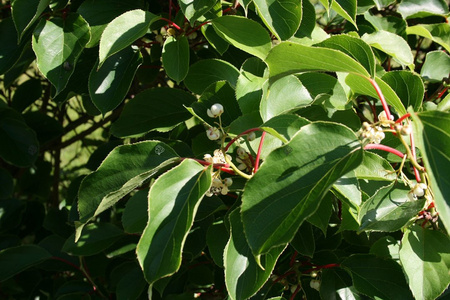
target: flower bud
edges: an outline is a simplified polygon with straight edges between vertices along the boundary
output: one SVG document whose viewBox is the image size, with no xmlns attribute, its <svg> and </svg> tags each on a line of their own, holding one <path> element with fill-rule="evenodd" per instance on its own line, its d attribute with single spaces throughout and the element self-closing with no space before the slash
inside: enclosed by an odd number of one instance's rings
<svg viewBox="0 0 450 300">
<path fill-rule="evenodd" d="M 320 281 L 318 280 L 311 280 L 310 282 L 310 286 L 311 288 L 316 290 L 319 291 L 320 287 Z"/>
<path fill-rule="evenodd" d="M 412 129 L 410 125 L 404 125 L 401 130 L 402 131 L 400 131 L 402 135 L 410 135 L 412 131 Z"/>
<path fill-rule="evenodd" d="M 251 141 L 255 140 L 256 136 L 255 132 L 254 131 L 250 132 L 247 136 L 247 140 L 249 141 Z"/>
<path fill-rule="evenodd" d="M 233 182 L 231 178 L 226 178 L 223 180 L 224 184 L 228 187 L 231 186 Z"/>
<path fill-rule="evenodd" d="M 220 138 L 221 134 L 219 129 L 215 127 L 209 127 L 206 132 L 208 139 L 213 140 L 218 140 Z"/>
<path fill-rule="evenodd" d="M 385 111 L 383 111 L 378 115 L 378 119 L 380 122 L 381 126 L 385 127 L 389 127 L 390 125 L 390 121 L 394 120 L 393 119 L 393 117 L 391 114 L 390 119 L 388 119 Z"/>
<path fill-rule="evenodd" d="M 224 109 L 222 105 L 218 103 L 214 104 L 213 104 L 210 109 L 207 110 L 207 112 L 208 116 L 212 118 L 216 118 L 221 115 L 224 111 Z"/>
</svg>

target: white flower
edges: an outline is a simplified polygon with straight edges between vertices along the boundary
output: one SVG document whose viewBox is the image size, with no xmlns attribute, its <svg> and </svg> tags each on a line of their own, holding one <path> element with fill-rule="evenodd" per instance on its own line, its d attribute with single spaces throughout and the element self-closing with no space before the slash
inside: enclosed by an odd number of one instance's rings
<svg viewBox="0 0 450 300">
<path fill-rule="evenodd" d="M 390 119 L 388 119 L 385 111 L 384 110 L 378 115 L 378 119 L 379 121 L 381 126 L 385 127 L 389 127 L 390 125 L 390 121 L 392 121 L 394 119 L 392 115 L 391 114 Z"/>
<path fill-rule="evenodd" d="M 403 126 L 401 130 L 401 134 L 404 135 L 410 135 L 412 131 L 412 129 L 410 125 L 408 124 L 407 124 Z"/>
<path fill-rule="evenodd" d="M 212 184 L 210 188 L 206 193 L 206 196 L 210 197 L 213 195 L 217 195 L 221 194 L 223 195 L 227 195 L 229 191 L 229 187 L 232 183 L 232 179 L 228 178 L 221 180 L 217 177 L 213 179 Z"/>
<path fill-rule="evenodd" d="M 310 282 L 310 286 L 311 288 L 316 290 L 319 291 L 320 287 L 320 281 L 318 280 L 311 280 Z"/>
<path fill-rule="evenodd" d="M 367 139 L 371 143 L 379 144 L 385 137 L 383 130 L 380 126 L 373 127 L 366 122 L 362 123 L 362 128 L 356 133 L 363 139 Z"/>
<path fill-rule="evenodd" d="M 216 118 L 221 115 L 224 111 L 224 109 L 222 105 L 218 103 L 214 104 L 213 104 L 210 109 L 207 110 L 207 115 L 212 118 Z"/>
<path fill-rule="evenodd" d="M 415 185 L 413 189 L 413 193 L 418 197 L 420 197 L 424 196 L 425 192 L 426 188 L 427 190 L 427 185 L 423 183 L 419 183 Z"/>
<path fill-rule="evenodd" d="M 212 164 L 226 164 L 226 161 L 224 156 L 221 150 L 220 149 L 216 149 L 214 152 L 214 156 L 212 156 L 209 154 L 205 154 L 204 156 L 204 160 Z M 229 160 L 231 160 L 231 156 L 227 154 L 228 161 Z"/>
<path fill-rule="evenodd" d="M 206 132 L 207 136 L 210 140 L 218 140 L 221 136 L 220 130 L 218 128 L 214 127 L 210 127 Z"/>
<path fill-rule="evenodd" d="M 249 141 L 251 141 L 255 140 L 256 136 L 255 132 L 254 131 L 250 132 L 247 136 L 247 140 Z"/>
<path fill-rule="evenodd" d="M 410 191 L 407 195 L 410 201 L 415 201 L 417 200 L 417 196 L 412 192 L 414 191 Z"/>
<path fill-rule="evenodd" d="M 240 159 L 247 159 L 249 156 L 245 149 L 241 147 L 238 147 L 236 151 L 237 155 Z"/>
</svg>

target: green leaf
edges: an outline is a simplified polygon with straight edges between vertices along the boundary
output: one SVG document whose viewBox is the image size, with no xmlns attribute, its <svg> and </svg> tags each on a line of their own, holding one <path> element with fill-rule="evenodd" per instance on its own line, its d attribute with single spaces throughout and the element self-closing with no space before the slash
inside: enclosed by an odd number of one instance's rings
<svg viewBox="0 0 450 300">
<path fill-rule="evenodd" d="M 34 23 L 41 15 L 48 6 L 51 0 L 18 0 L 12 2 L 11 7 L 11 12 L 18 35 L 19 39 L 19 43 L 25 33 Z"/>
<path fill-rule="evenodd" d="M 302 17 L 301 22 L 299 28 L 295 34 L 294 36 L 298 38 L 307 37 L 311 38 L 315 27 L 316 27 L 316 16 L 315 9 L 313 5 L 310 1 L 301 1 L 302 7 Z"/>
<path fill-rule="evenodd" d="M 266 121 L 273 117 L 290 111 L 303 106 L 310 104 L 313 100 L 307 89 L 303 85 L 297 77 L 293 75 L 289 75 L 279 79 L 272 83 L 264 93 L 260 106 L 260 111 L 262 119 Z"/>
<path fill-rule="evenodd" d="M 104 116 L 107 112 L 116 108 L 123 100 L 127 94 L 138 68 L 142 62 L 142 57 L 139 50 L 135 50 L 129 47 L 128 47 L 109 57 L 102 66 L 98 69 L 98 63 L 95 64 L 89 76 L 89 93 L 92 100 L 95 105 L 102 113 Z"/>
<path fill-rule="evenodd" d="M 395 2 L 395 0 L 373 0 L 373 1 L 376 5 L 379 11 L 380 9 L 381 11 L 381 9 L 386 7 Z"/>
<path fill-rule="evenodd" d="M 302 18 L 302 0 L 254 0 L 253 2 L 255 5 L 261 18 L 265 24 L 274 34 L 279 40 L 286 40 L 293 36 L 299 28 Z"/>
<path fill-rule="evenodd" d="M 138 94 L 126 104 L 122 113 L 118 120 L 111 126 L 111 133 L 118 137 L 137 136 L 142 135 L 150 131 L 155 130 L 165 131 L 190 118 L 190 114 L 184 107 L 192 104 L 195 100 L 194 96 L 182 90 L 173 88 L 163 87 L 159 87 L 146 90 Z M 166 105 L 161 105 L 162 102 Z"/>
<path fill-rule="evenodd" d="M 123 227 L 125 232 L 130 233 L 142 233 L 145 228 L 147 224 L 148 218 L 148 205 L 147 201 L 148 189 L 137 191 L 127 202 L 125 208 L 122 215 L 122 221 Z"/>
<path fill-rule="evenodd" d="M 168 146 L 162 142 L 154 141 L 147 141 L 134 144 L 116 147 L 105 159 L 98 169 L 84 178 L 80 187 L 78 198 L 78 208 L 80 215 L 80 221 L 85 223 L 110 207 L 135 188 L 160 171 L 166 169 L 179 160 L 176 153 Z"/>
<path fill-rule="evenodd" d="M 424 229 L 420 226 L 416 225 L 407 230 L 403 236 L 400 251 L 400 259 L 411 289 L 416 299 L 432 300 L 437 298 L 448 286 L 450 282 L 449 270 L 450 268 L 450 240 L 447 235 L 435 230 Z"/>
<path fill-rule="evenodd" d="M 253 57 L 248 59 L 243 63 L 241 67 L 239 76 L 236 85 L 236 98 L 243 114 L 250 113 L 256 111 L 259 113 L 259 107 L 262 96 L 262 91 L 263 85 L 266 80 L 264 77 L 264 72 L 267 67 L 263 61 L 255 57 Z"/>
<path fill-rule="evenodd" d="M 142 271 L 136 263 L 130 270 L 124 274 L 122 274 L 121 278 L 117 285 L 116 294 L 118 300 L 138 299 L 141 294 L 145 289 L 147 285 L 142 273 Z"/>
<path fill-rule="evenodd" d="M 95 47 L 99 42 L 102 34 L 107 25 L 116 17 L 128 11 L 135 9 L 144 8 L 144 0 L 130 0 L 126 1 L 118 0 L 85 0 L 80 6 L 77 11 L 89 24 L 91 31 L 91 38 L 86 47 Z"/>
<path fill-rule="evenodd" d="M 229 43 L 219 36 L 216 32 L 211 24 L 206 24 L 201 27 L 201 29 L 202 33 L 212 47 L 221 55 L 222 55 L 227 51 L 229 47 Z"/>
<path fill-rule="evenodd" d="M 424 85 L 420 76 L 414 73 L 404 70 L 400 71 L 396 71 L 388 72 L 380 78 L 389 85 L 399 97 L 403 103 L 404 107 L 412 107 L 415 111 L 419 111 L 422 105 L 425 89 Z"/>
<path fill-rule="evenodd" d="M 209 86 L 203 93 L 198 102 L 194 102 L 191 106 L 196 115 L 197 115 L 203 120 L 207 123 L 212 126 L 218 126 L 214 123 L 217 122 L 217 118 L 212 118 L 207 115 L 207 111 L 213 104 L 217 103 L 221 104 L 224 108 L 224 112 L 221 116 L 222 124 L 223 126 L 227 126 L 241 115 L 240 109 L 234 95 L 234 91 L 232 87 L 227 82 L 223 81 L 219 81 Z"/>
<path fill-rule="evenodd" d="M 35 132 L 27 126 L 21 115 L 12 109 L 5 107 L 0 107 L 0 142 L 2 146 L 0 149 L 0 157 L 8 163 L 16 166 L 23 167 L 31 166 L 37 159 L 39 151 L 39 144 Z"/>
<path fill-rule="evenodd" d="M 83 232 L 77 242 L 75 242 L 75 233 L 70 236 L 66 241 L 62 249 L 62 251 L 66 252 L 72 255 L 81 256 L 88 256 L 97 254 L 101 252 L 106 249 L 123 236 L 124 232 L 117 227 L 109 223 L 95 223 L 89 224 L 83 229 Z"/>
<path fill-rule="evenodd" d="M 0 199 L 4 199 L 8 198 L 12 195 L 14 188 L 14 183 L 13 178 L 9 172 L 6 169 L 0 168 L 0 182 L 2 183 L 0 186 Z"/>
<path fill-rule="evenodd" d="M 144 11 L 140 9 L 135 9 L 124 13 L 117 17 L 107 25 L 103 32 L 100 40 L 99 57 L 99 66 L 101 67 L 105 60 L 110 56 L 131 45 L 132 43 L 146 34 L 151 24 L 159 18 L 155 15 L 147 11 Z"/>
<path fill-rule="evenodd" d="M 256 256 L 267 253 L 271 248 L 288 243 L 293 237 L 296 231 L 304 220 L 314 213 L 328 190 L 335 181 L 359 165 L 362 160 L 362 149 L 354 133 L 346 127 L 332 123 L 317 122 L 302 127 L 289 143 L 271 152 L 256 174 L 248 182 L 243 196 L 242 211 L 242 218 L 249 245 Z"/>
<path fill-rule="evenodd" d="M 391 299 L 412 299 L 412 295 L 408 288 L 406 281 L 401 268 L 399 264 L 392 260 L 383 259 L 372 255 L 362 254 L 357 254 L 351 256 L 342 262 L 341 266 L 349 271 L 352 277 L 354 286 L 359 292 L 370 297 L 374 297 L 388 300 Z"/>
<path fill-rule="evenodd" d="M 425 203 L 424 199 L 413 201 L 409 200 L 407 195 L 410 189 L 402 184 L 394 182 L 388 186 L 382 188 L 373 196 L 364 202 L 360 210 L 359 219 L 361 224 L 360 231 L 382 231 L 391 232 L 399 230 L 404 226 L 424 208 Z"/>
<path fill-rule="evenodd" d="M 407 36 L 406 37 L 406 32 L 407 24 L 405 20 L 399 17 L 393 16 L 373 16 L 370 12 L 366 12 L 363 17 L 373 26 L 378 30 L 382 30 L 390 32 L 398 35 L 402 37 L 406 40 Z"/>
<path fill-rule="evenodd" d="M 0 75 L 5 73 L 16 64 L 21 62 L 18 61 L 22 53 L 27 49 L 29 44 L 29 40 L 23 39 L 19 44 L 17 43 L 18 37 L 12 18 L 7 18 L 0 20 L 0 44 L 2 45 L 0 48 Z"/>
<path fill-rule="evenodd" d="M 235 16 L 223 16 L 212 20 L 212 24 L 217 34 L 234 46 L 259 58 L 264 59 L 267 55 L 271 47 L 271 40 L 267 31 L 255 21 L 243 17 Z"/>
<path fill-rule="evenodd" d="M 224 223 L 223 222 L 219 222 L 209 226 L 206 237 L 209 253 L 217 266 L 223 268 L 224 264 L 223 265 L 224 251 L 225 247 L 229 239 L 229 233 Z"/>
<path fill-rule="evenodd" d="M 146 280 L 151 284 L 159 279 L 170 275 L 176 272 L 180 268 L 182 249 L 185 241 L 193 222 L 198 207 L 201 200 L 210 187 L 211 183 L 211 167 L 206 169 L 195 161 L 186 159 L 176 167 L 159 177 L 151 187 L 149 194 L 149 210 L 148 208 L 149 221 L 142 235 L 137 248 L 137 256 Z"/>
<path fill-rule="evenodd" d="M 441 220 L 446 228 L 450 230 L 450 198 L 447 196 L 450 195 L 450 183 L 449 178 L 446 174 L 450 167 L 450 114 L 445 112 L 437 111 L 428 111 L 416 115 L 412 113 L 414 133 L 416 143 L 416 147 L 420 149 L 427 173 L 431 181 L 430 185 L 434 194 L 434 201 Z"/>
<path fill-rule="evenodd" d="M 315 46 L 333 49 L 338 50 L 346 54 L 354 59 L 360 63 L 367 71 L 371 77 L 375 77 L 375 57 L 373 52 L 370 46 L 359 38 L 354 37 L 349 35 L 341 34 L 343 35 L 336 35 L 329 38 L 316 45 Z"/>
<path fill-rule="evenodd" d="M 307 71 L 320 71 L 343 72 L 353 73 L 367 77 L 371 76 L 361 64 L 342 52 L 333 49 L 317 47 L 306 46 L 290 42 L 282 42 L 271 50 L 265 62 L 268 64 L 271 77 Z"/>
<path fill-rule="evenodd" d="M 307 221 L 318 228 L 322 231 L 325 236 L 327 231 L 327 230 L 332 212 L 332 205 L 334 197 L 332 193 L 328 192 L 323 198 L 319 205 L 317 209 L 312 215 L 308 217 Z"/>
<path fill-rule="evenodd" d="M 18 86 L 18 87 L 12 98 L 12 107 L 20 113 L 42 96 L 42 87 L 40 79 L 29 79 Z"/>
<path fill-rule="evenodd" d="M 215 6 L 216 2 L 217 1 L 211 0 L 180 0 L 179 3 L 181 9 L 186 18 L 187 18 L 192 25 L 195 21 L 206 13 L 213 7 Z"/>
<path fill-rule="evenodd" d="M 315 251 L 315 243 L 312 226 L 308 222 L 304 222 L 300 227 L 291 242 L 290 245 L 294 247 L 295 250 L 302 255 L 307 256 L 312 258 Z"/>
<path fill-rule="evenodd" d="M 224 80 L 226 81 L 234 88 L 236 87 L 236 83 L 239 75 L 239 71 L 231 64 L 223 60 L 215 59 L 204 59 L 197 62 L 189 67 L 189 71 L 184 81 L 184 83 L 188 89 L 194 93 L 201 95 L 207 87 L 216 82 Z"/>
<path fill-rule="evenodd" d="M 59 94 L 66 86 L 73 72 L 78 59 L 84 48 L 90 38 L 90 31 L 87 23 L 80 15 L 73 13 L 69 13 L 66 18 L 56 17 L 49 20 L 41 19 L 33 33 L 33 49 L 36 55 L 38 68 L 42 73 L 52 84 L 56 90 L 55 96 Z"/>
<path fill-rule="evenodd" d="M 244 230 L 238 209 L 236 209 L 229 215 L 231 230 L 230 238 L 225 248 L 224 255 L 225 279 L 227 290 L 231 299 L 247 299 L 254 295 L 264 284 L 268 279 L 271 274 L 277 260 L 286 246 L 280 246 L 272 249 L 259 260 L 264 269 L 260 267 L 254 257 L 245 237 Z"/>
<path fill-rule="evenodd" d="M 447 4 L 445 0 L 427 0 L 426 2 L 419 0 L 402 0 L 397 9 L 404 19 L 415 18 L 421 18 L 435 15 L 439 15 L 445 17 L 449 12 L 448 2 Z"/>
<path fill-rule="evenodd" d="M 439 103 L 437 106 L 437 110 L 444 111 L 444 112 L 448 112 L 450 109 L 450 94 L 446 94 L 448 95 L 443 99 Z"/>
<path fill-rule="evenodd" d="M 23 117 L 28 126 L 35 131 L 38 140 L 41 146 L 63 135 L 64 130 L 61 124 L 56 119 L 51 117 L 45 113 L 41 111 L 30 111 L 23 115 Z"/>
<path fill-rule="evenodd" d="M 437 51 L 431 51 L 426 54 L 426 57 L 420 73 L 424 80 L 431 82 L 441 82 L 445 78 L 449 76 L 448 71 L 450 68 L 450 56 L 443 51 L 435 50 Z"/>
<path fill-rule="evenodd" d="M 376 99 L 379 99 L 375 89 L 370 82 L 366 79 L 356 75 L 352 74 L 348 74 L 345 79 L 345 81 L 352 90 L 355 93 L 369 96 Z M 399 116 L 406 114 L 406 110 L 402 102 L 398 96 L 390 86 L 380 78 L 376 77 L 375 80 L 384 96 L 387 103 L 393 107 L 396 111 Z"/>
<path fill-rule="evenodd" d="M 345 201 L 354 208 L 358 208 L 361 204 L 362 200 L 361 190 L 359 189 L 358 180 L 355 174 L 354 170 L 344 175 L 339 179 L 336 182 L 333 186 L 333 190 L 337 197 L 342 200 Z"/>
<path fill-rule="evenodd" d="M 179 84 L 187 75 L 189 70 L 189 60 L 190 56 L 189 51 L 189 43 L 187 37 L 183 36 L 177 37 L 171 36 L 166 39 L 163 47 L 162 58 L 162 63 L 168 77 L 174 80 Z"/>
<path fill-rule="evenodd" d="M 443 47 L 448 51 L 450 51 L 450 25 L 445 23 L 441 23 L 437 24 L 433 24 L 421 25 L 412 26 L 407 28 L 406 33 L 409 35 L 413 34 L 414 35 L 418 35 L 430 39 L 434 42 L 437 43 Z"/>
<path fill-rule="evenodd" d="M 333 0 L 331 6 L 331 8 L 344 18 L 354 25 L 357 29 L 358 27 L 356 23 L 357 1 L 355 0 Z"/>
<path fill-rule="evenodd" d="M 362 37 L 363 41 L 364 41 L 373 47 L 382 51 L 392 57 L 396 60 L 403 65 L 410 66 L 414 64 L 414 59 L 411 50 L 409 46 L 405 40 L 399 36 L 387 31 L 382 30 L 369 34 L 365 33 Z"/>
<path fill-rule="evenodd" d="M 0 252 L 0 282 L 10 278 L 19 273 L 25 270 L 46 260 L 51 258 L 51 255 L 47 251 L 40 247 L 35 245 L 25 245 L 21 246 L 15 247 L 5 249 Z"/>
<path fill-rule="evenodd" d="M 362 164 L 358 166 L 355 170 L 356 178 L 361 179 L 375 181 L 394 181 L 397 177 L 396 173 L 390 163 L 385 159 L 374 153 L 366 151 L 364 157 Z"/>
<path fill-rule="evenodd" d="M 371 246 L 370 250 L 370 254 L 374 254 L 378 256 L 378 257 L 390 259 L 398 261 L 399 257 L 400 241 L 397 240 L 391 236 L 384 236 L 378 240 Z"/>
</svg>

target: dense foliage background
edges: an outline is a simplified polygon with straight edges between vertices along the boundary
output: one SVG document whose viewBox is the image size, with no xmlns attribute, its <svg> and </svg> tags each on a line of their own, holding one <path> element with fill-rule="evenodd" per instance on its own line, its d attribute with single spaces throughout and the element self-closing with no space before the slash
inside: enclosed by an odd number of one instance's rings
<svg viewBox="0 0 450 300">
<path fill-rule="evenodd" d="M 450 55 L 449 1 L 437 0 L 69 0 L 0 0 L 0 299 L 149 299 L 432 299 L 449 297 L 450 267 L 450 114 Z"/>
</svg>

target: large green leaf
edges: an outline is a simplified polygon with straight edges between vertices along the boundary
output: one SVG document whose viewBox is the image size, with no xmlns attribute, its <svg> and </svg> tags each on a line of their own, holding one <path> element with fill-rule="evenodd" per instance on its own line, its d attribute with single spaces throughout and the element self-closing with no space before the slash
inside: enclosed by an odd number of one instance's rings
<svg viewBox="0 0 450 300">
<path fill-rule="evenodd" d="M 450 68 L 450 56 L 443 51 L 435 50 L 437 51 L 431 51 L 426 54 L 426 58 L 421 70 L 420 75 L 426 80 L 432 82 L 441 82 L 444 78 L 448 77 Z"/>
<path fill-rule="evenodd" d="M 302 18 L 302 0 L 253 0 L 254 3 L 258 11 L 258 12 L 266 26 L 271 30 L 278 39 L 282 40 L 286 40 L 293 36 L 299 28 Z"/>
<path fill-rule="evenodd" d="M 83 256 L 88 256 L 97 254 L 106 249 L 119 239 L 124 235 L 123 231 L 117 227 L 109 223 L 92 223 L 94 224 L 89 224 L 85 227 L 81 236 L 76 243 L 75 240 L 75 233 L 70 236 L 66 241 L 62 249 L 63 251 L 68 253 L 72 255 Z"/>
<path fill-rule="evenodd" d="M 317 122 L 302 127 L 290 142 L 270 153 L 258 171 L 247 183 L 243 197 L 242 210 L 242 218 L 249 245 L 256 256 L 266 253 L 272 248 L 289 242 L 303 221 L 315 212 L 326 192 L 336 180 L 356 167 L 361 163 L 363 155 L 362 148 L 355 135 L 349 128 L 337 124 Z"/>
<path fill-rule="evenodd" d="M 335 35 L 328 38 L 315 46 L 329 48 L 341 51 L 354 59 L 360 63 L 368 71 L 372 78 L 375 74 L 375 57 L 373 52 L 370 46 L 359 38 L 348 35 Z"/>
<path fill-rule="evenodd" d="M 231 64 L 223 60 L 215 59 L 204 59 L 197 62 L 189 67 L 189 71 L 184 81 L 184 83 L 188 89 L 194 93 L 201 95 L 207 87 L 215 82 L 225 80 L 234 88 L 236 85 L 237 80 L 239 75 L 239 71 Z"/>
<path fill-rule="evenodd" d="M 156 130 L 165 131 L 190 118 L 191 114 L 184 107 L 191 105 L 195 100 L 194 96 L 182 90 L 165 87 L 159 87 L 146 90 L 138 94 L 126 104 L 122 113 L 118 120 L 111 126 L 111 133 L 116 136 L 122 137 L 142 135 L 152 130 Z"/>
<path fill-rule="evenodd" d="M 211 9 L 216 4 L 216 0 L 180 0 L 179 3 L 181 9 L 184 15 L 189 21 L 192 24 L 199 18 Z"/>
<path fill-rule="evenodd" d="M 259 111 L 259 106 L 262 96 L 262 88 L 265 81 L 264 72 L 267 67 L 260 59 L 256 57 L 252 57 L 247 60 L 243 63 L 241 67 L 239 76 L 236 85 L 236 98 L 243 114 L 250 113 L 255 111 Z"/>
<path fill-rule="evenodd" d="M 407 195 L 410 189 L 402 184 L 394 182 L 388 186 L 384 187 L 377 191 L 377 193 L 363 203 L 359 213 L 359 220 L 361 224 L 359 231 L 382 231 L 391 232 L 399 230 L 404 226 L 424 208 L 425 203 L 424 199 L 413 201 L 409 200 Z"/>
<path fill-rule="evenodd" d="M 372 15 L 368 10 L 364 15 L 364 17 L 368 22 L 378 30 L 382 30 L 390 32 L 398 35 L 406 39 L 406 32 L 407 24 L 405 20 L 399 17 L 395 16 L 388 16 Z"/>
<path fill-rule="evenodd" d="M 406 33 L 409 35 L 413 34 L 414 35 L 418 35 L 432 40 L 432 41 L 437 43 L 443 47 L 448 51 L 450 51 L 450 25 L 446 23 L 439 23 L 437 24 L 424 24 L 412 26 L 406 29 Z"/>
<path fill-rule="evenodd" d="M 12 2 L 11 7 L 11 11 L 14 22 L 18 34 L 19 42 L 25 33 L 34 23 L 40 16 L 44 10 L 49 6 L 50 0 L 18 0 Z"/>
<path fill-rule="evenodd" d="M 0 251 L 0 282 L 5 280 L 21 272 L 52 257 L 47 251 L 40 247 L 35 245 L 24 245 L 22 246 L 8 248 L 4 250 Z"/>
<path fill-rule="evenodd" d="M 162 63 L 168 77 L 179 83 L 187 76 L 189 69 L 189 60 L 190 56 L 189 43 L 187 37 L 183 36 L 177 37 L 171 36 L 166 39 L 163 47 L 162 58 Z"/>
<path fill-rule="evenodd" d="M 400 266 L 397 262 L 389 259 L 383 259 L 372 255 L 362 254 L 357 254 L 351 256 L 342 262 L 341 266 L 348 270 L 352 277 L 354 286 L 359 292 L 372 298 L 386 299 L 387 300 L 391 299 L 395 300 L 400 299 L 413 299 Z"/>
<path fill-rule="evenodd" d="M 18 61 L 21 56 L 22 52 L 26 52 L 24 50 L 29 43 L 28 39 L 23 39 L 18 45 L 17 41 L 18 37 L 14 24 L 14 23 L 12 18 L 7 18 L 0 20 L 0 44 L 2 45 L 0 48 L 0 74 L 3 74 L 13 67 Z"/>
<path fill-rule="evenodd" d="M 122 220 L 123 227 L 125 232 L 130 233 L 142 233 L 146 226 L 148 219 L 148 202 L 147 204 L 148 189 L 139 191 L 130 198 L 127 202 L 124 211 L 123 209 Z"/>
<path fill-rule="evenodd" d="M 145 279 L 151 284 L 163 277 L 169 276 L 177 271 L 181 264 L 181 255 L 185 240 L 193 223 L 194 217 L 201 200 L 210 187 L 211 183 L 211 167 L 207 168 L 192 160 L 187 159 L 176 167 L 159 177 L 151 187 L 148 198 L 149 206 L 148 212 L 149 220 L 140 240 L 136 251 L 139 262 L 144 273 Z"/>
<path fill-rule="evenodd" d="M 107 25 L 116 17 L 128 11 L 139 8 L 143 9 L 145 5 L 145 1 L 141 0 L 129 0 L 125 1 L 119 0 L 85 0 L 80 6 L 77 11 L 89 24 L 91 31 L 91 38 L 86 47 L 95 47 L 99 42 L 102 34 Z"/>
<path fill-rule="evenodd" d="M 159 17 L 147 11 L 139 9 L 134 10 L 128 11 L 117 17 L 107 25 L 103 32 L 100 40 L 99 57 L 99 67 L 103 64 L 108 57 L 131 45 L 132 43 L 146 34 L 152 22 L 158 19 Z"/>
<path fill-rule="evenodd" d="M 289 75 L 279 79 L 272 83 L 268 89 L 264 91 L 264 94 L 260 104 L 260 113 L 263 121 L 266 121 L 277 115 L 289 112 L 291 110 L 310 104 L 313 100 L 307 89 L 303 85 L 297 77 L 293 75 Z"/>
<path fill-rule="evenodd" d="M 266 57 L 271 47 L 271 40 L 269 34 L 261 25 L 254 21 L 243 17 L 235 16 L 224 16 L 214 19 L 212 22 L 214 28 L 219 35 L 234 46 L 238 48 L 262 59 Z"/>
<path fill-rule="evenodd" d="M 254 295 L 264 284 L 268 279 L 271 274 L 277 260 L 279 256 L 286 246 L 275 247 L 268 253 L 261 258 L 261 264 L 264 268 L 260 267 L 254 257 L 245 237 L 244 230 L 238 209 L 236 209 L 229 215 L 231 231 L 230 238 L 225 248 L 224 253 L 225 280 L 228 292 L 231 299 L 247 299 Z"/>
<path fill-rule="evenodd" d="M 345 81 L 352 90 L 355 93 L 369 96 L 376 99 L 379 99 L 378 95 L 375 89 L 369 81 L 362 77 L 354 74 L 348 74 L 345 79 Z M 406 110 L 402 102 L 398 96 L 392 88 L 385 82 L 376 76 L 375 80 L 380 89 L 384 96 L 386 102 L 394 108 L 399 116 L 406 114 Z"/>
<path fill-rule="evenodd" d="M 358 179 L 368 180 L 375 181 L 394 181 L 397 177 L 393 167 L 387 160 L 374 153 L 369 152 L 365 152 L 364 158 L 362 164 L 355 169 L 355 174 Z"/>
<path fill-rule="evenodd" d="M 31 165 L 36 161 L 39 151 L 39 144 L 35 132 L 29 127 L 27 125 L 20 114 L 14 110 L 7 107 L 0 107 L 0 142 L 2 146 L 0 148 L 0 157 L 8 163 L 21 167 L 26 167 Z"/>
<path fill-rule="evenodd" d="M 391 56 L 403 65 L 410 66 L 414 64 L 414 59 L 410 48 L 406 41 L 401 37 L 397 35 L 387 31 L 382 30 L 369 34 L 365 34 L 361 37 L 364 41 L 373 47 L 382 51 Z"/>
<path fill-rule="evenodd" d="M 94 65 L 89 77 L 89 92 L 91 99 L 97 108 L 101 111 L 103 115 L 117 107 L 123 100 L 127 94 L 138 68 L 142 62 L 142 57 L 139 50 L 135 50 L 129 47 L 120 51 L 107 59 L 103 65 L 97 70 L 98 63 Z"/>
<path fill-rule="evenodd" d="M 443 0 L 429 0 L 425 1 L 419 0 L 402 0 L 398 7 L 398 11 L 404 19 L 413 18 L 418 18 L 430 16 L 435 15 L 439 15 L 444 16 L 448 14 L 449 10 L 448 3 Z"/>
<path fill-rule="evenodd" d="M 80 222 L 85 222 L 104 211 L 113 205 L 123 197 L 146 180 L 160 171 L 169 167 L 179 160 L 177 154 L 168 146 L 162 142 L 154 141 L 146 141 L 134 144 L 121 146 L 114 149 L 105 159 L 98 169 L 84 178 L 80 187 L 78 198 L 78 208 L 80 215 Z"/>
<path fill-rule="evenodd" d="M 435 299 L 447 288 L 450 281 L 450 240 L 448 236 L 438 231 L 425 229 L 417 225 L 407 229 L 402 239 L 400 250 L 400 259 L 404 270 L 407 277 L 410 288 L 416 299 L 430 300 Z"/>
<path fill-rule="evenodd" d="M 12 99 L 12 107 L 17 111 L 21 112 L 34 102 L 41 97 L 43 89 L 42 88 L 41 81 L 38 79 L 31 79 L 26 81 L 19 85 Z"/>
<path fill-rule="evenodd" d="M 435 197 L 434 201 L 441 220 L 446 228 L 450 230 L 450 179 L 448 175 L 448 171 L 450 167 L 450 114 L 445 112 L 437 111 L 428 111 L 416 115 L 412 114 L 413 119 L 414 135 L 416 142 L 416 146 L 420 149 L 425 166 L 427 172 L 431 181 L 430 184 Z"/>
<path fill-rule="evenodd" d="M 400 71 L 395 71 L 389 72 L 382 76 L 382 80 L 388 84 L 400 98 L 405 108 L 406 107 L 412 107 L 415 111 L 419 111 L 422 105 L 425 90 L 424 85 L 420 76 L 414 73 L 404 70 Z"/>
<path fill-rule="evenodd" d="M 61 92 L 66 86 L 73 72 L 78 59 L 84 48 L 90 38 L 90 30 L 86 21 L 80 15 L 73 13 L 69 13 L 66 18 L 58 17 L 48 20 L 42 19 L 33 33 L 33 48 L 37 58 L 37 64 L 39 69 L 42 73 L 52 84 L 56 90 L 55 96 Z"/>
<path fill-rule="evenodd" d="M 357 26 L 356 22 L 357 4 L 357 0 L 332 0 L 331 8 L 335 11 L 345 19 L 352 23 L 356 28 Z"/>
<path fill-rule="evenodd" d="M 290 42 L 282 42 L 271 50 L 265 61 L 268 64 L 271 77 L 285 74 L 289 74 L 307 71 L 322 71 L 343 72 L 354 73 L 366 77 L 370 77 L 370 75 L 362 65 L 349 56 L 340 51 L 328 48 L 314 47 L 306 46 Z"/>
</svg>

